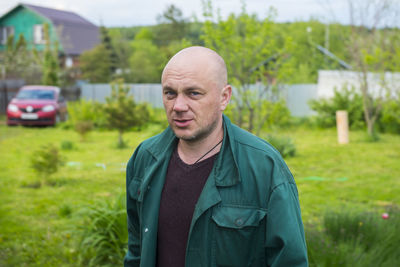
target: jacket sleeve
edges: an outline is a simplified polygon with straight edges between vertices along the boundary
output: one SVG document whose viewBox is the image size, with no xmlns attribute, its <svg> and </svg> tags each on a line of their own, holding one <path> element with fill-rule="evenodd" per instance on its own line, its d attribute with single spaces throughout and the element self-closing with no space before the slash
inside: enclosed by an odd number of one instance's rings
<svg viewBox="0 0 400 267">
<path fill-rule="evenodd" d="M 137 205 L 136 200 L 131 197 L 129 188 L 132 181 L 135 165 L 135 160 L 137 156 L 139 149 L 140 145 L 130 159 L 127 165 L 126 176 L 126 198 L 127 214 L 128 236 L 128 249 L 124 259 L 124 267 L 139 267 L 141 254 L 140 249 L 140 225 Z"/>
<path fill-rule="evenodd" d="M 268 210 L 266 228 L 266 239 L 265 250 L 267 262 L 267 265 L 273 267 L 304 267 L 308 266 L 307 251 L 302 220 L 301 219 L 297 188 L 294 182 L 286 181 L 276 186 L 271 192 L 268 204 Z"/>
</svg>

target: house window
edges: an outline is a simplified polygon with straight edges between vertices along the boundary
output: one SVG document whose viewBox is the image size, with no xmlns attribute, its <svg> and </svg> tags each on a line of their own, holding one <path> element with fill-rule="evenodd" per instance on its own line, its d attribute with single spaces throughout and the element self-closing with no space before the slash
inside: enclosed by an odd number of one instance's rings
<svg viewBox="0 0 400 267">
<path fill-rule="evenodd" d="M 43 25 L 39 24 L 33 26 L 34 42 L 36 44 L 45 44 L 44 33 L 44 29 Z"/>
<path fill-rule="evenodd" d="M 7 42 L 7 38 L 8 40 L 9 36 L 14 35 L 14 27 L 12 26 L 4 26 L 0 27 L 0 44 L 1 44 L 5 45 Z"/>
</svg>

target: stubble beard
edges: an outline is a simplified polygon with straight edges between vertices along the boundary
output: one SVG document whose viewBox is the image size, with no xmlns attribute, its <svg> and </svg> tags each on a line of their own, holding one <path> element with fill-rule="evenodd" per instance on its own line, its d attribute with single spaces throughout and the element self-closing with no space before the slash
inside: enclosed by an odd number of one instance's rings
<svg viewBox="0 0 400 267">
<path fill-rule="evenodd" d="M 204 127 L 197 130 L 196 132 L 191 135 L 180 135 L 173 129 L 175 134 L 177 138 L 187 142 L 196 142 L 202 140 L 203 140 L 206 138 L 217 128 L 219 120 L 217 119 L 215 119 L 209 124 Z"/>
</svg>

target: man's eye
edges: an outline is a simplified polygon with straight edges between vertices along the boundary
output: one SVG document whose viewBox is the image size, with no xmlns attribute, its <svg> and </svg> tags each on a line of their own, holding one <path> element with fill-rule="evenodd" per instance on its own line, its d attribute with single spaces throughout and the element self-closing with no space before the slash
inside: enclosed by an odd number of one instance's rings
<svg viewBox="0 0 400 267">
<path fill-rule="evenodd" d="M 168 97 L 174 96 L 175 94 L 175 92 L 171 91 L 165 91 L 164 94 Z"/>
<path fill-rule="evenodd" d="M 190 93 L 191 96 L 196 96 L 200 95 L 200 93 L 195 91 L 193 91 L 191 92 Z"/>
</svg>

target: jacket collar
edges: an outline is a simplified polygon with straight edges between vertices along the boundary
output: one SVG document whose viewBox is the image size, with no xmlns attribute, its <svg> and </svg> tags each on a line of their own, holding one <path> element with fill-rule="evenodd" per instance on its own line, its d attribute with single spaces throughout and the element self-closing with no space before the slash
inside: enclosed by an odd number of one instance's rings
<svg viewBox="0 0 400 267">
<path fill-rule="evenodd" d="M 220 152 L 215 162 L 213 175 L 215 180 L 215 185 L 223 187 L 234 185 L 241 181 L 241 179 L 237 161 L 237 155 L 235 145 L 235 138 L 234 136 L 231 122 L 227 116 L 223 115 L 224 138 Z M 170 160 L 165 158 L 170 156 L 178 141 L 178 139 L 175 135 L 170 127 L 169 127 L 161 133 L 154 143 L 149 146 L 147 150 L 157 161 L 162 160 Z"/>
</svg>

